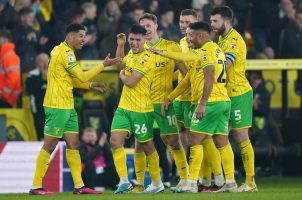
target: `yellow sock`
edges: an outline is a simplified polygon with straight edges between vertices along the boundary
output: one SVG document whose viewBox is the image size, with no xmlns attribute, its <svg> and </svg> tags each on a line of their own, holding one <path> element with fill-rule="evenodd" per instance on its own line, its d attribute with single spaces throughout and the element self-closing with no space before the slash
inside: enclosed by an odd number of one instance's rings
<svg viewBox="0 0 302 200">
<path fill-rule="evenodd" d="M 183 148 L 182 148 L 178 150 L 173 150 L 174 154 L 175 163 L 177 167 L 178 172 L 180 177 L 180 179 L 187 179 L 188 175 L 188 171 L 189 169 L 188 164 L 186 158 L 185 152 Z"/>
<path fill-rule="evenodd" d="M 36 168 L 33 182 L 32 189 L 42 188 L 42 180 L 46 173 L 49 165 L 50 159 L 50 154 L 42 148 L 39 153 L 36 160 Z"/>
<path fill-rule="evenodd" d="M 197 182 L 200 169 L 201 163 L 203 159 L 203 146 L 201 145 L 196 145 L 191 147 L 190 146 L 190 151 L 189 168 L 189 174 L 188 179 L 195 181 Z"/>
<path fill-rule="evenodd" d="M 205 154 L 207 154 L 208 158 L 209 159 L 207 159 L 212 172 L 213 172 L 214 176 L 217 176 L 222 174 L 221 158 L 219 150 L 216 147 L 212 138 L 210 138 L 205 140 L 204 139 L 203 145 Z"/>
<path fill-rule="evenodd" d="M 80 187 L 84 186 L 84 184 L 81 176 L 82 170 L 81 159 L 80 157 L 79 150 L 67 149 L 66 150 L 66 159 L 70 169 L 74 184 L 75 189 L 76 188 L 80 188 Z"/>
<path fill-rule="evenodd" d="M 250 139 L 239 144 L 239 147 L 241 151 L 241 154 L 245 170 L 246 176 L 246 178 L 245 183 L 250 186 L 251 186 L 255 185 L 254 174 L 255 174 L 254 169 L 254 152 Z"/>
<path fill-rule="evenodd" d="M 175 158 L 174 151 L 172 147 L 168 145 L 166 146 L 169 152 L 172 156 L 175 160 Z"/>
<path fill-rule="evenodd" d="M 144 182 L 144 178 L 146 177 L 144 177 L 146 169 L 146 156 L 144 152 L 140 152 L 138 153 L 134 153 L 134 165 L 136 177 L 137 181 L 141 184 L 145 183 Z"/>
<path fill-rule="evenodd" d="M 222 161 L 223 171 L 224 169 L 225 179 L 228 180 L 234 180 L 234 154 L 231 146 L 229 142 L 227 145 L 223 147 L 218 149 L 220 152 L 221 157 Z"/>
<path fill-rule="evenodd" d="M 120 147 L 120 148 L 113 150 L 113 158 L 116 170 L 118 175 L 120 179 L 124 178 L 124 179 L 128 177 L 127 167 L 126 160 L 126 153 L 124 149 L 124 147 Z"/>
<path fill-rule="evenodd" d="M 156 182 L 161 180 L 160 175 L 159 158 L 157 151 L 155 150 L 151 155 L 147 156 L 147 160 L 149 172 L 152 180 L 152 182 Z"/>
<path fill-rule="evenodd" d="M 200 180 L 199 178 L 200 184 L 201 184 L 205 186 L 210 186 L 211 182 L 211 170 L 209 165 L 207 161 L 208 158 L 205 152 L 204 151 L 204 156 L 202 161 L 199 173 L 199 176 Z M 209 184 L 203 184 L 208 181 L 206 180 L 210 180 Z"/>
</svg>

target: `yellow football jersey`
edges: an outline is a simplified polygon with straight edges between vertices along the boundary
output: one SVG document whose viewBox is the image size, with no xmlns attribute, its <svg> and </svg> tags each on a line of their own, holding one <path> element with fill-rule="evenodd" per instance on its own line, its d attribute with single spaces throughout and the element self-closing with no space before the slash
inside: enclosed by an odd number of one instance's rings
<svg viewBox="0 0 302 200">
<path fill-rule="evenodd" d="M 125 66 L 125 76 L 131 76 L 132 72 L 135 71 L 139 73 L 143 76 L 134 87 L 131 88 L 125 85 L 123 87 L 121 98 L 119 103 L 119 107 L 129 111 L 140 112 L 153 112 L 153 104 L 151 98 L 151 87 L 154 74 L 154 63 L 155 55 L 152 53 L 145 50 L 145 51 L 135 54 L 130 50 L 128 54 L 124 57 L 123 62 L 124 67 Z"/>
<path fill-rule="evenodd" d="M 177 98 L 176 99 L 180 101 L 191 101 L 191 89 L 190 87 L 186 90 Z M 189 48 L 185 37 L 183 37 L 180 41 L 180 45 L 182 52 L 186 53 L 187 52 L 189 51 Z M 178 83 L 183 80 L 183 76 L 179 71 L 178 76 Z M 189 72 L 190 68 L 191 62 L 185 62 L 185 64 Z"/>
<path fill-rule="evenodd" d="M 239 33 L 234 29 L 230 29 L 228 33 L 224 36 L 220 36 L 219 39 L 218 44 L 223 51 L 224 51 L 226 58 L 230 60 L 233 64 L 230 66 L 229 71 L 229 80 L 227 85 L 228 93 L 230 97 L 242 95 L 252 89 L 247 79 L 245 74 L 246 68 L 246 58 L 247 52 L 246 45 L 243 39 Z"/>
<path fill-rule="evenodd" d="M 61 44 L 57 46 L 51 51 L 47 77 L 47 84 L 46 93 L 44 99 L 44 106 L 52 108 L 70 109 L 74 109 L 73 86 L 72 75 L 69 73 L 71 69 L 78 65 L 75 58 L 74 51 L 66 42 L 62 42 Z"/>
<path fill-rule="evenodd" d="M 185 83 L 189 83 L 189 78 L 191 83 L 192 98 L 191 100 L 193 104 L 199 103 L 203 93 L 204 81 L 204 75 L 203 70 L 207 67 L 214 66 L 214 82 L 212 90 L 207 102 L 224 101 L 230 101 L 229 96 L 228 98 L 227 90 L 225 86 L 226 82 L 226 74 L 225 70 L 226 66 L 226 59 L 223 52 L 216 43 L 211 41 L 204 44 L 201 48 L 197 49 L 192 49 L 186 54 L 182 54 L 182 55 L 171 52 L 165 52 L 164 55 L 165 56 L 176 59 L 186 61 L 191 60 L 189 61 L 194 61 L 194 64 L 192 65 L 188 75 L 183 81 Z M 169 99 L 173 99 L 173 97 L 179 92 L 175 91 L 169 95 Z"/>
<path fill-rule="evenodd" d="M 151 98 L 154 104 L 163 103 L 166 98 L 173 89 L 173 80 L 174 70 L 176 62 L 174 60 L 160 56 L 161 55 L 153 55 L 155 56 L 154 65 L 153 65 L 155 68 L 154 73 L 154 77 L 152 85 L 151 94 Z M 165 51 L 181 52 L 181 50 L 178 44 L 172 41 L 166 40 L 162 38 L 160 38 L 158 42 L 152 45 L 146 42 L 145 47 L 146 49 L 150 48 L 154 48 L 159 49 Z"/>
</svg>

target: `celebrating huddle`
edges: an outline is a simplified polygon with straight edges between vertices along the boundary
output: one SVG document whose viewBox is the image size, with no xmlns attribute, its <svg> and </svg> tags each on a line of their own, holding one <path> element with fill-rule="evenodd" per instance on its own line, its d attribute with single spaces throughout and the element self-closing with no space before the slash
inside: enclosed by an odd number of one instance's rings
<svg viewBox="0 0 302 200">
<path fill-rule="evenodd" d="M 81 162 L 78 147 L 79 143 L 77 114 L 74 110 L 72 88 L 93 89 L 103 92 L 106 88 L 104 84 L 96 82 L 88 82 L 91 78 L 102 71 L 106 66 L 117 65 L 120 70 L 120 77 L 124 85 L 120 101 L 112 122 L 110 142 L 112 149 L 114 162 L 120 181 L 114 194 L 131 193 L 158 193 L 165 189 L 160 176 L 159 157 L 153 142 L 153 125 L 158 124 L 161 138 L 174 159 L 180 178 L 179 183 L 170 189 L 174 192 L 188 192 L 195 193 L 199 191 L 230 192 L 257 191 L 257 187 L 254 179 L 254 151 L 248 136 L 248 129 L 252 123 L 252 89 L 245 76 L 246 52 L 246 46 L 240 34 L 232 28 L 233 13 L 229 7 L 215 7 L 211 14 L 211 26 L 203 22 L 198 22 L 195 11 L 187 9 L 182 11 L 180 18 L 180 29 L 185 36 L 179 44 L 159 37 L 157 33 L 157 19 L 155 15 L 147 13 L 140 17 L 138 25 L 133 25 L 130 30 L 128 41 L 131 50 L 125 56 L 124 49 L 127 36 L 123 33 L 117 35 L 117 57 L 111 60 L 108 55 L 104 62 L 96 68 L 83 72 L 76 60 L 74 50 L 83 48 L 86 28 L 79 24 L 72 24 L 66 29 L 66 40 L 52 50 L 48 74 L 48 84 L 44 101 L 44 106 L 46 115 L 44 144 L 36 160 L 36 169 L 32 188 L 29 194 L 40 195 L 53 194 L 42 187 L 42 180 L 48 168 L 51 154 L 62 137 L 67 143 L 66 158 L 70 168 L 75 187 L 74 194 L 97 194 L 99 193 L 85 186 L 81 176 Z M 246 175 L 245 183 L 238 188 L 234 176 L 234 154 L 228 139 L 229 129 L 229 123 L 233 135 L 240 148 Z M 133 185 L 129 182 L 126 161 L 126 154 L 123 141 L 133 133 L 135 137 L 134 162 L 137 184 Z M 152 182 L 148 187 L 144 187 L 145 172 L 148 168 Z M 218 45 L 210 39 L 212 30 L 219 35 Z M 179 85 L 173 90 L 172 81 L 178 76 Z M 189 146 L 189 160 L 186 156 L 186 150 Z M 212 173 L 214 177 L 214 185 L 211 185 Z M 180 127 L 185 128 L 183 132 L 179 133 Z"/>
<path fill-rule="evenodd" d="M 212 11 L 211 20 L 212 29 L 220 36 L 218 44 L 211 41 L 211 27 L 206 23 L 197 21 L 196 13 L 191 10 L 182 10 L 180 23 L 187 25 L 181 26 L 185 36 L 181 41 L 181 49 L 173 42 L 160 38 L 157 34 L 157 21 L 156 16 L 146 13 L 139 20 L 140 25 L 132 25 L 128 39 L 131 50 L 124 56 L 124 45 L 127 37 L 122 33 L 117 36 L 118 43 L 117 52 L 117 57 L 123 57 L 120 76 L 124 86 L 120 102 L 112 122 L 110 142 L 112 146 L 114 161 L 120 180 L 116 194 L 128 192 L 133 193 L 157 193 L 164 190 L 164 186 L 160 179 L 159 158 L 153 142 L 153 122 L 156 121 L 160 130 L 161 137 L 175 161 L 180 176 L 180 180 L 177 186 L 170 189 L 174 192 L 190 192 L 195 193 L 199 190 L 221 192 L 258 191 L 254 179 L 254 152 L 248 137 L 248 130 L 252 122 L 252 89 L 245 77 L 246 46 L 242 38 L 237 31 L 233 29 L 231 24 L 233 13 L 229 7 L 217 7 Z M 229 120 L 236 140 L 239 144 L 246 172 L 246 182 L 238 188 L 234 176 L 234 155 L 228 139 L 229 127 Z M 126 155 L 123 145 L 124 139 L 132 133 L 136 135 L 134 163 L 138 185 L 133 186 L 128 179 L 126 161 Z M 173 91 L 172 83 L 174 72 L 176 66 L 182 79 Z M 153 182 L 148 187 L 144 188 L 144 174 L 147 165 Z M 182 137 L 179 137 L 177 121 L 181 122 L 187 130 Z M 183 145 L 189 145 L 190 153 L 189 164 L 187 163 L 186 154 Z M 213 171 L 215 179 L 215 185 L 211 187 L 211 175 Z M 173 102 L 175 98 L 182 95 L 187 97 L 180 98 Z M 196 184 L 199 178 L 200 187 Z"/>
</svg>

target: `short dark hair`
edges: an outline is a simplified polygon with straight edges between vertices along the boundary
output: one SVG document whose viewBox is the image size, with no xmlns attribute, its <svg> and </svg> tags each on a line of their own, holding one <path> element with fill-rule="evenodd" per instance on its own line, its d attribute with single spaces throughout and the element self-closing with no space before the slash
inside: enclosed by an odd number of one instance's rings
<svg viewBox="0 0 302 200">
<path fill-rule="evenodd" d="M 33 13 L 32 9 L 27 7 L 23 8 L 19 11 L 19 16 L 23 16 L 28 14 Z"/>
<path fill-rule="evenodd" d="M 66 35 L 71 32 L 75 32 L 76 33 L 80 31 L 81 30 L 82 30 L 86 31 L 86 27 L 80 24 L 72 24 L 68 25 L 65 31 L 65 33 Z"/>
<path fill-rule="evenodd" d="M 211 33 L 212 30 L 210 25 L 205 22 L 198 21 L 200 22 L 191 23 L 189 24 L 189 28 L 193 30 L 202 31 L 206 31 L 207 33 Z"/>
<path fill-rule="evenodd" d="M 185 9 L 181 11 L 181 16 L 186 16 L 191 15 L 197 18 L 197 12 L 195 10 L 191 9 Z"/>
<path fill-rule="evenodd" d="M 144 19 L 147 19 L 153 21 L 156 25 L 157 23 L 157 18 L 154 14 L 148 13 L 146 13 L 139 18 L 139 22 Z"/>
<path fill-rule="evenodd" d="M 222 18 L 227 19 L 229 19 L 231 22 L 233 19 L 233 12 L 231 8 L 227 6 L 219 6 L 221 7 L 217 7 L 212 10 L 211 14 L 212 16 L 218 14 L 222 16 Z"/>
<path fill-rule="evenodd" d="M 147 33 L 146 29 L 142 26 L 138 24 L 134 24 L 130 29 L 129 33 L 140 34 L 145 35 Z"/>
<path fill-rule="evenodd" d="M 0 29 L 0 37 L 8 39 L 10 41 L 12 41 L 12 35 L 10 31 L 5 29 Z"/>
</svg>

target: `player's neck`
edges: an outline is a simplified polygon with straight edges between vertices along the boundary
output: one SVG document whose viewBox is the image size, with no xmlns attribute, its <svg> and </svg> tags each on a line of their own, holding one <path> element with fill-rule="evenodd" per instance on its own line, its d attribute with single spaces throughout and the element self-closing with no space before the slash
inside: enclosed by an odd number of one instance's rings
<svg viewBox="0 0 302 200">
<path fill-rule="evenodd" d="M 74 50 L 73 46 L 70 44 L 71 43 L 67 41 L 67 40 L 63 41 L 65 42 L 67 46 L 71 48 L 73 50 Z"/>
<path fill-rule="evenodd" d="M 158 35 L 157 34 L 150 40 L 148 40 L 148 42 L 151 46 L 157 43 L 159 40 L 160 39 Z"/>
<path fill-rule="evenodd" d="M 223 37 L 225 37 L 227 35 L 229 35 L 227 34 L 231 31 L 232 27 L 230 26 L 229 28 L 228 26 L 222 36 Z"/>
</svg>

